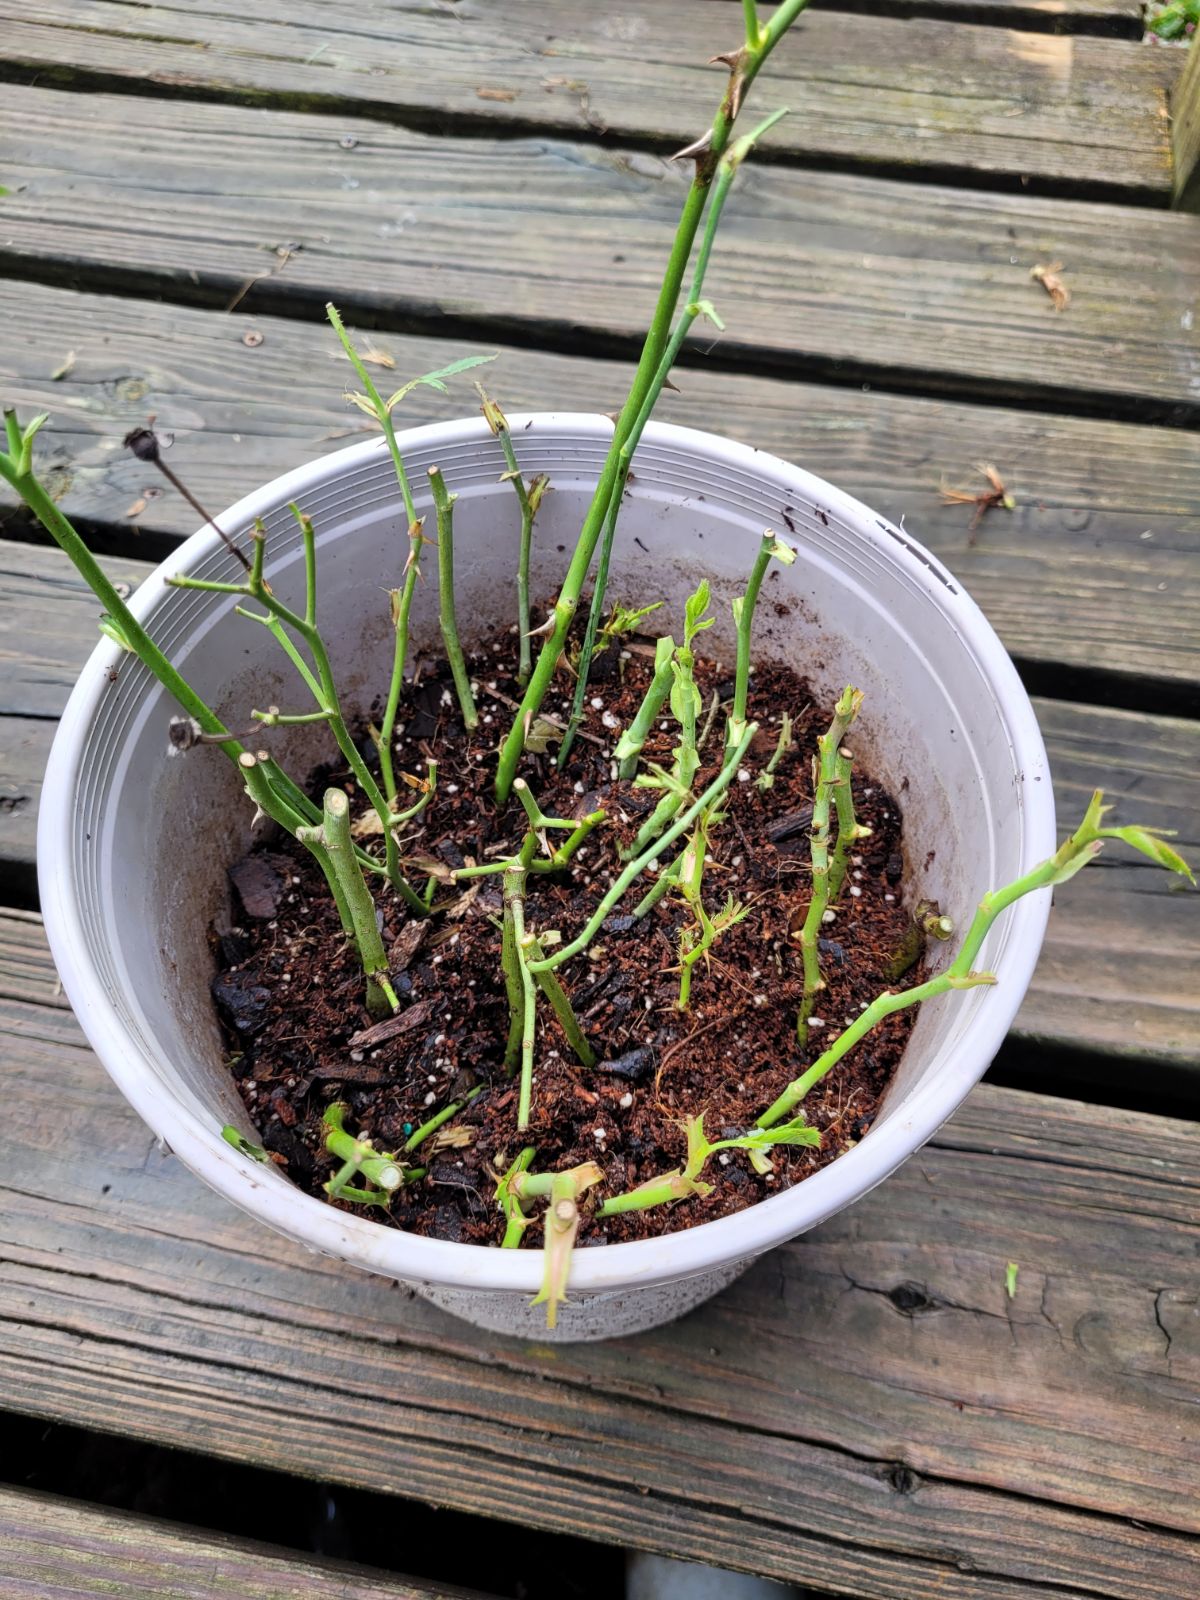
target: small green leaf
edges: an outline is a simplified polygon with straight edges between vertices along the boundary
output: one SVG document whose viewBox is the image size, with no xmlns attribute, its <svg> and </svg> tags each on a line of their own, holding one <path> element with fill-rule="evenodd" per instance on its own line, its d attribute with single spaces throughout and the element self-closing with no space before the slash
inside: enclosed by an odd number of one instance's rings
<svg viewBox="0 0 1200 1600">
<path fill-rule="evenodd" d="M 819 1129 L 809 1126 L 802 1114 L 772 1129 L 758 1129 L 746 1137 L 752 1140 L 761 1148 L 768 1148 L 772 1145 L 779 1144 L 798 1146 L 820 1147 L 821 1141 L 821 1133 Z"/>
<path fill-rule="evenodd" d="M 1006 1266 L 1005 1275 L 1005 1286 L 1007 1297 L 1011 1299 L 1015 1298 L 1019 1268 L 1018 1263 L 1009 1261 Z"/>
<path fill-rule="evenodd" d="M 241 1153 L 260 1163 L 269 1163 L 271 1159 L 270 1155 L 264 1148 L 249 1141 L 232 1125 L 225 1125 L 221 1131 L 221 1137 L 228 1143 Z"/>
<path fill-rule="evenodd" d="M 601 625 L 601 632 L 611 639 L 615 639 L 632 632 L 640 621 L 653 612 L 662 607 L 664 601 L 658 601 L 638 609 L 629 609 L 616 602 L 608 620 Z"/>
<path fill-rule="evenodd" d="M 446 393 L 446 385 L 442 380 L 478 366 L 498 359 L 499 351 L 493 354 L 464 357 L 441 368 L 410 380 L 394 393 L 385 403 L 389 411 L 402 399 L 415 388 L 422 385 L 431 387 Z"/>
<path fill-rule="evenodd" d="M 1168 870 L 1186 878 L 1194 885 L 1196 881 L 1193 871 L 1185 860 L 1165 842 L 1160 830 L 1131 825 L 1103 830 L 1103 836 L 1120 839 Z"/>
<path fill-rule="evenodd" d="M 121 627 L 109 613 L 103 613 L 98 620 L 98 628 L 102 635 L 112 640 L 124 651 L 131 654 L 135 653 L 133 647 L 126 637 Z"/>
<path fill-rule="evenodd" d="M 713 625 L 715 618 L 709 618 L 702 620 L 710 602 L 710 588 L 707 580 L 702 580 L 694 594 L 687 599 L 685 606 L 685 630 L 684 647 L 688 647 L 696 635 L 705 628 Z"/>
</svg>

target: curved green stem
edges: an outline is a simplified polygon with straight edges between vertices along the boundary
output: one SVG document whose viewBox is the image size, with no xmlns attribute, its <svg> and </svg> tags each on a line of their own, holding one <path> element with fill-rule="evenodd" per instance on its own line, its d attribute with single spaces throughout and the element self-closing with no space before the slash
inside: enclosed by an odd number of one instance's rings
<svg viewBox="0 0 1200 1600">
<path fill-rule="evenodd" d="M 712 805 L 728 786 L 738 765 L 757 730 L 757 724 L 750 723 L 740 745 L 728 755 L 722 769 L 692 807 L 670 827 L 653 846 L 627 865 L 614 882 L 577 938 L 537 964 L 541 970 L 552 970 L 585 949 L 615 905 L 655 856 L 691 827 L 703 809 Z"/>
<path fill-rule="evenodd" d="M 1167 869 L 1196 882 L 1189 866 L 1165 841 L 1158 830 L 1135 826 L 1101 827 L 1104 811 L 1102 791 L 1095 792 L 1082 822 L 1051 857 L 1002 888 L 986 893 L 978 906 L 960 950 L 947 971 L 905 992 L 881 994 L 800 1077 L 793 1081 L 758 1120 L 758 1126 L 765 1129 L 789 1114 L 815 1085 L 884 1017 L 953 989 L 963 989 L 996 982 L 993 974 L 973 971 L 974 963 L 996 918 L 1011 905 L 1029 893 L 1066 882 L 1097 856 L 1106 840 L 1119 839 Z"/>
</svg>

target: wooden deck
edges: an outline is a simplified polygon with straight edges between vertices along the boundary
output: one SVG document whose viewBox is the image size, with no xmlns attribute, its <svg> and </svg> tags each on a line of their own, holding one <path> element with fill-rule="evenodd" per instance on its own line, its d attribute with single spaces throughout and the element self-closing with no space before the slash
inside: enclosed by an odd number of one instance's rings
<svg viewBox="0 0 1200 1600">
<path fill-rule="evenodd" d="M 59 992 L 36 912 L 34 842 L 39 783 L 58 714 L 95 638 L 95 604 L 13 504 L 0 498 L 0 1050 L 10 1129 L 0 1195 L 0 1410 L 524 1525 L 756 1572 L 821 1593 L 900 1600 L 1171 1600 L 1197 1591 L 1200 1542 L 1200 899 L 1145 864 L 1109 858 L 1065 893 L 998 1074 L 908 1167 L 850 1211 L 762 1261 L 739 1284 L 674 1328 L 600 1347 L 544 1348 L 478 1335 L 411 1296 L 270 1238 L 180 1170 L 107 1083 Z M 331 295 L 407 370 L 425 370 L 487 341 L 506 406 L 606 410 L 619 401 L 684 181 L 662 156 L 697 134 L 719 80 L 702 64 L 739 34 L 735 0 L 358 0 L 358 4 L 0 0 L 0 392 L 24 411 L 50 410 L 44 445 L 54 492 L 131 586 L 195 523 L 119 444 L 150 413 L 170 432 L 201 498 L 216 506 L 358 434 L 320 308 Z M 957 573 L 990 616 L 1036 699 L 1064 820 L 1101 781 L 1126 819 L 1177 828 L 1183 849 L 1200 855 L 1200 217 L 1168 207 L 1188 185 L 1200 104 L 1171 99 L 1184 54 L 1142 45 L 1134 0 L 849 0 L 809 14 L 755 90 L 756 105 L 794 107 L 738 188 L 709 282 L 729 332 L 693 353 L 661 415 L 725 431 L 803 463 L 905 524 Z M 2 1593 L 451 1595 L 453 1551 L 429 1581 L 346 1567 L 28 1490 L 11 1455 L 0 1467 Z M 970 484 L 993 461 L 1017 501 L 975 531 L 939 489 Z M 1057 260 L 1073 299 L 1058 313 L 1029 270 Z M 464 396 L 427 393 L 425 417 L 461 412 Z"/>
</svg>

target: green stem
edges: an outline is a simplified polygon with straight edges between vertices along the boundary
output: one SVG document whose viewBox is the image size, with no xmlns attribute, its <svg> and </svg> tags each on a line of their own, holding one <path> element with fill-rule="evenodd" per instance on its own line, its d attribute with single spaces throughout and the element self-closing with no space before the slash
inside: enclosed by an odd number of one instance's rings
<svg viewBox="0 0 1200 1600">
<path fill-rule="evenodd" d="M 402 1147 L 405 1154 L 410 1153 L 416 1149 L 430 1136 L 456 1115 L 483 1090 L 484 1085 L 478 1085 L 460 1100 L 453 1101 L 417 1128 Z"/>
<path fill-rule="evenodd" d="M 390 591 L 394 637 L 393 663 L 388 697 L 380 726 L 378 746 L 385 795 L 390 805 L 396 796 L 392 748 L 407 655 L 410 610 L 419 572 L 418 558 L 423 536 L 423 519 L 410 523 L 409 532 L 410 549 L 404 572 L 404 582 L 400 589 Z"/>
<path fill-rule="evenodd" d="M 1119 838 L 1166 868 L 1192 880 L 1191 868 L 1152 830 L 1137 827 L 1109 828 L 1100 826 L 1104 812 L 1101 792 L 1095 792 L 1082 823 L 1051 857 L 1002 888 L 983 895 L 959 952 L 947 971 L 905 992 L 880 994 L 801 1076 L 792 1082 L 758 1120 L 758 1127 L 767 1128 L 791 1112 L 807 1094 L 882 1018 L 953 989 L 962 989 L 995 982 L 993 975 L 974 971 L 974 963 L 995 920 L 1004 910 L 1029 893 L 1065 882 L 1093 859 L 1107 839 Z"/>
<path fill-rule="evenodd" d="M 838 825 L 838 832 L 829 877 L 829 902 L 836 905 L 843 886 L 852 850 L 857 842 L 871 835 L 872 831 L 869 827 L 858 823 L 855 818 L 851 783 L 853 759 L 851 752 L 840 746 L 836 758 L 834 796 Z"/>
<path fill-rule="evenodd" d="M 668 696 L 673 678 L 672 662 L 675 649 L 674 640 L 669 636 L 662 636 L 656 642 L 653 676 L 633 721 L 623 733 L 613 752 L 620 764 L 619 775 L 622 780 L 629 781 L 635 776 L 639 758 L 656 719 Z"/>
<path fill-rule="evenodd" d="M 509 1009 L 509 1028 L 504 1057 L 504 1068 L 511 1078 L 521 1058 L 524 1031 L 525 991 L 521 962 L 518 955 L 514 903 L 523 900 L 526 886 L 526 870 L 510 864 L 505 866 L 502 889 L 503 899 L 502 944 L 501 957 Z"/>
<path fill-rule="evenodd" d="M 819 964 L 819 935 L 830 898 L 829 833 L 831 804 L 838 777 L 838 755 L 842 738 L 857 712 L 863 698 L 861 692 L 847 687 L 839 698 L 829 731 L 818 738 L 817 778 L 814 799 L 811 838 L 812 885 L 807 913 L 800 935 L 804 980 L 804 990 L 797 1021 L 797 1039 L 802 1048 L 807 1044 L 809 1019 L 813 1013 L 817 994 L 825 987 Z"/>
<path fill-rule="evenodd" d="M 633 915 L 639 920 L 647 915 L 663 897 L 672 884 L 677 883 L 685 854 L 681 852 L 672 864 L 661 872 L 656 882 L 635 908 Z"/>
<path fill-rule="evenodd" d="M 604 605 L 613 544 L 633 457 L 694 321 L 704 312 L 720 327 L 721 323 L 710 306 L 702 300 L 703 283 L 725 202 L 737 170 L 757 140 L 786 113 L 781 110 L 771 115 L 729 151 L 719 163 L 686 306 L 672 332 L 624 442 L 620 445 L 618 471 L 605 518 L 598 567 L 583 644 L 580 653 L 572 708 L 556 762 L 560 768 L 564 765 L 580 723 L 593 654 Z"/>
<path fill-rule="evenodd" d="M 726 748 L 738 742 L 746 720 L 753 620 L 760 588 L 771 559 L 775 556 L 789 565 L 794 559 L 794 552 L 778 542 L 772 530 L 765 530 L 752 568 L 745 593 L 731 603 L 737 634 L 735 682 L 733 705 L 726 725 Z"/>
<path fill-rule="evenodd" d="M 75 566 L 110 616 L 119 624 L 122 634 L 136 655 L 207 735 L 227 735 L 227 730 L 214 711 L 197 694 L 145 632 L 72 525 L 30 470 L 19 471 L 20 463 L 0 452 L 0 472 Z M 229 735 L 218 746 L 230 760 L 237 762 L 244 749 L 238 740 Z M 10 416 L 15 426 L 15 412 L 5 411 L 6 425 Z"/>
<path fill-rule="evenodd" d="M 353 930 L 354 941 L 367 981 L 367 1009 L 374 1018 L 386 1017 L 397 1011 L 399 1006 L 388 977 L 387 960 L 377 922 L 375 905 L 357 861 L 350 831 L 349 802 L 344 791 L 331 787 L 325 791 L 323 821 L 318 842 L 326 850 L 337 878 Z M 300 837 L 305 844 L 310 842 L 307 828 Z"/>
<path fill-rule="evenodd" d="M 527 1128 L 530 1120 L 536 1019 L 536 989 L 524 953 L 525 926 L 524 915 L 524 880 L 520 868 L 508 868 L 505 873 L 506 909 L 510 909 L 513 935 L 513 946 L 521 987 L 521 1070 L 519 1087 L 517 1129 L 523 1133 Z M 520 893 L 516 889 L 516 878 L 519 873 L 522 877 Z"/>
<path fill-rule="evenodd" d="M 455 610 L 453 553 L 453 508 L 458 496 L 449 493 L 440 469 L 434 465 L 427 470 L 436 510 L 438 541 L 440 627 L 465 727 L 470 733 L 478 724 L 478 713 L 474 703 L 465 661 L 458 634 Z"/>
<path fill-rule="evenodd" d="M 523 1209 L 521 1199 L 515 1190 L 514 1185 L 519 1175 L 526 1174 L 536 1153 L 535 1147 L 525 1147 L 501 1179 L 496 1190 L 496 1198 L 506 1218 L 506 1229 L 500 1248 L 517 1248 L 530 1222 Z"/>
<path fill-rule="evenodd" d="M 527 931 L 520 945 L 525 964 L 532 973 L 554 1010 L 568 1043 L 584 1066 L 590 1068 L 595 1066 L 597 1058 L 578 1021 L 568 996 L 554 973 L 535 964 L 545 960 L 544 953 L 535 935 Z"/>
<path fill-rule="evenodd" d="M 327 316 L 361 382 L 384 434 L 402 495 L 407 523 L 410 529 L 417 519 L 411 488 L 399 449 L 389 408 L 373 381 L 352 343 L 335 306 L 330 302 L 326 306 Z"/>
<path fill-rule="evenodd" d="M 273 709 L 264 712 L 252 709 L 251 717 L 268 727 L 305 725 L 328 721 L 331 714 L 326 710 L 319 710 L 311 713 L 285 714 Z"/>
<path fill-rule="evenodd" d="M 328 1107 L 322 1119 L 326 1130 L 325 1148 L 350 1168 L 352 1172 L 361 1172 L 363 1177 L 384 1191 L 391 1192 L 401 1187 L 405 1178 L 404 1170 L 394 1158 L 375 1150 L 370 1141 L 356 1139 L 344 1129 L 344 1117 L 349 1107 L 339 1102 Z M 334 1182 L 343 1176 L 340 1172 Z"/>
<path fill-rule="evenodd" d="M 626 866 L 602 899 L 580 935 L 537 965 L 544 970 L 553 969 L 585 949 L 613 908 L 658 852 L 672 843 L 692 826 L 704 808 L 712 806 L 728 786 L 738 765 L 757 730 L 757 724 L 750 723 L 740 746 L 726 756 L 725 764 L 709 786 L 689 810 L 673 824 L 656 844 Z"/>
<path fill-rule="evenodd" d="M 682 210 L 654 312 L 628 396 L 614 428 L 613 438 L 553 613 L 552 629 L 542 648 L 528 686 L 501 751 L 496 780 L 496 799 L 506 802 L 523 747 L 526 727 L 537 713 L 552 680 L 611 501 L 618 477 L 620 452 L 638 416 L 662 358 L 697 231 L 706 206 L 714 171 L 728 145 L 741 100 L 781 36 L 805 7 L 808 0 L 783 0 L 765 26 L 736 53 L 728 85 L 710 129 Z"/>
<path fill-rule="evenodd" d="M 773 786 L 775 772 L 783 756 L 792 747 L 792 721 L 788 713 L 782 712 L 780 732 L 775 749 L 757 780 L 757 787 L 764 792 Z"/>
</svg>

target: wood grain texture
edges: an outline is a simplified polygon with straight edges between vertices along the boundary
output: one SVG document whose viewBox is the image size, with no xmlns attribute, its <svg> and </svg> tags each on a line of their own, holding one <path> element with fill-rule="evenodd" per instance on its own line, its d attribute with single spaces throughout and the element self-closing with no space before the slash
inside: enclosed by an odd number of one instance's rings
<svg viewBox="0 0 1200 1600">
<path fill-rule="evenodd" d="M 722 93 L 721 70 L 703 64 L 742 42 L 740 13 L 687 0 L 645 0 L 616 10 L 572 0 L 460 0 L 454 5 L 364 0 L 347 14 L 313 0 L 277 0 L 248 9 L 234 0 L 162 0 L 152 8 L 93 0 L 10 0 L 0 6 L 0 57 L 14 70 L 70 82 L 84 76 L 149 93 L 193 95 L 427 123 L 632 138 L 667 146 L 688 143 L 707 126 Z M 935 20 L 834 15 L 815 10 L 801 19 L 774 53 L 762 97 L 792 110 L 771 144 L 775 153 L 808 162 L 1053 183 L 1069 189 L 1167 201 L 1170 188 L 1170 148 L 1164 94 L 1182 63 L 1123 41 L 1013 32 Z"/>
<path fill-rule="evenodd" d="M 182 102 L 131 100 L 7 86 L 4 100 L 10 129 L 0 250 L 11 274 L 227 306 L 321 317 L 330 294 L 395 331 L 467 332 L 601 355 L 641 340 L 654 303 L 688 176 L 658 156 L 544 139 L 446 138 L 359 121 Z M 823 376 L 1055 406 L 1133 412 L 1138 420 L 1200 421 L 1200 342 L 1188 319 L 1200 290 L 1200 220 L 1189 215 L 901 184 L 751 164 L 743 168 L 705 286 L 729 327 L 694 340 L 720 364 L 776 367 L 793 377 Z M 1059 314 L 1030 269 L 1058 261 L 1073 301 Z"/>
<path fill-rule="evenodd" d="M 737 375 L 697 368 L 677 376 L 683 392 L 663 395 L 662 419 L 723 432 L 812 469 L 913 531 L 965 583 L 1037 688 L 1061 696 L 1063 674 L 1088 675 L 1097 698 L 1181 709 L 1200 687 L 1200 453 L 1188 433 Z M 38 441 L 42 471 L 66 512 L 127 548 L 162 555 L 169 541 L 194 531 L 196 517 L 179 497 L 120 447 L 124 433 L 150 416 L 175 439 L 171 457 L 213 513 L 279 474 L 364 436 L 370 425 L 341 398 L 345 369 L 330 331 L 284 319 L 210 313 L 0 281 L 0 320 L 28 331 L 0 348 L 0 388 L 25 415 L 47 409 L 52 420 Z M 631 371 L 626 363 L 581 360 L 505 347 L 488 381 L 509 409 L 614 410 L 623 400 Z M 942 481 L 975 492 L 981 460 L 995 462 L 1016 498 L 1015 511 L 990 513 L 971 542 L 970 508 L 942 504 Z M 472 348 L 461 341 L 363 335 L 394 358 L 398 377 L 432 370 Z M 0 609 L 0 656 L 10 675 L 24 656 L 34 677 L 40 640 L 57 626 L 41 607 L 35 636 L 26 639 L 19 608 Z M 427 388 L 399 420 L 419 422 L 464 415 L 476 402 L 466 381 L 442 396 Z M 14 550 L 4 550 L 0 588 L 30 604 L 39 569 Z M 0 528 L 11 519 L 11 501 L 0 497 Z M 23 715 L 38 715 L 36 699 L 25 699 Z M 242 343 L 250 331 L 263 337 L 255 349 Z M 71 352 L 71 372 L 52 380 Z"/>
<path fill-rule="evenodd" d="M 1174 170 L 1173 181 L 1173 204 L 1180 209 L 1193 212 L 1200 211 L 1200 53 L 1189 48 L 1184 68 L 1172 91 L 1170 102 Z"/>
<path fill-rule="evenodd" d="M 856 1207 L 758 1264 L 735 1288 L 676 1326 L 605 1346 L 543 1348 L 475 1333 L 406 1293 L 270 1238 L 182 1172 L 102 1078 L 67 1012 L 22 1001 L 1 1001 L 0 1038 L 9 1050 L 8 1103 L 23 1136 L 10 1151 L 0 1195 L 0 1380 L 22 1411 L 506 1517 L 862 1596 L 987 1600 L 1100 1596 L 1155 1600 L 1188 1592 L 1197 1554 L 1200 1442 L 1194 1423 L 1200 1356 L 1194 1273 L 1200 1197 L 1200 1137 L 1191 1125 L 984 1088 L 922 1154 Z M 1016 1298 L 1005 1297 L 1006 1261 L 1020 1265 Z"/>
<path fill-rule="evenodd" d="M 30 1491 L 0 1487 L 0 1580 L 6 1600 L 88 1600 L 94 1597 L 119 1595 L 124 1600 L 291 1600 L 486 1600 L 486 1596 L 404 1578 L 142 1516 L 109 1510 Z"/>
<path fill-rule="evenodd" d="M 1200 994 L 1193 978 L 1200 967 L 1200 898 L 1180 881 L 1129 853 L 1114 848 L 1059 893 L 1037 977 L 1016 1023 L 1016 1036 L 1155 1065 L 1157 1092 L 1193 1096 L 1200 1087 Z M 0 767 L 12 798 L 7 810 L 0 804 L 0 886 L 7 880 L 9 899 L 33 905 L 36 804 L 56 717 L 94 643 L 95 601 L 56 549 L 0 543 L 0 706 Z M 1047 742 L 1063 833 L 1076 824 L 1094 787 L 1108 789 L 1119 820 L 1177 829 L 1180 848 L 1196 863 L 1200 857 L 1200 723 L 1039 699 L 1035 703 Z M 150 568 L 125 560 L 109 569 L 132 584 Z"/>
<path fill-rule="evenodd" d="M 0 900 L 24 906 L 37 905 L 36 830 L 43 778 L 56 723 L 42 719 L 0 716 Z"/>
</svg>

